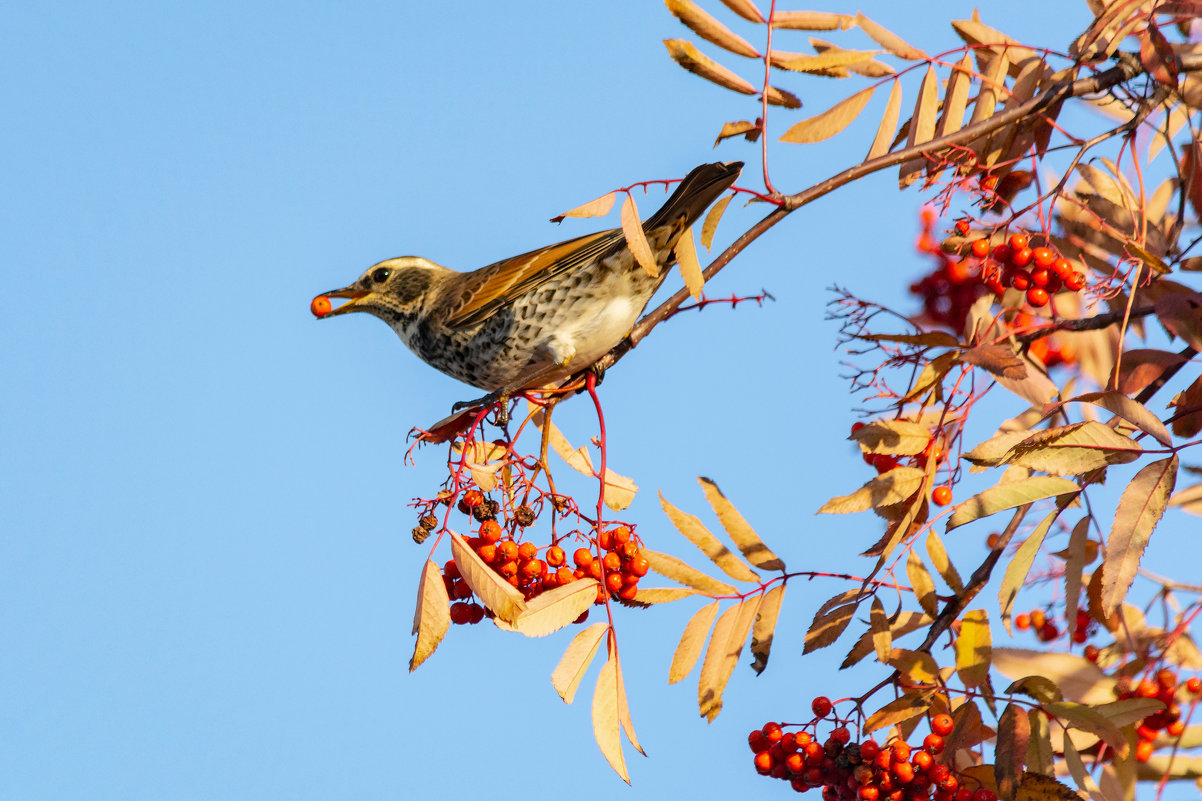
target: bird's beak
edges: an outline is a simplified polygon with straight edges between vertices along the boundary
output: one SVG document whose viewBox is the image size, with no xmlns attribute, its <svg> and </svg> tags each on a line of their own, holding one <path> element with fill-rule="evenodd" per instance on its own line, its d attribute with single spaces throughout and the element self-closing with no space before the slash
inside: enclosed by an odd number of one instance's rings
<svg viewBox="0 0 1202 801">
<path fill-rule="evenodd" d="M 314 309 L 316 314 L 318 300 L 322 298 L 329 299 L 345 299 L 346 302 L 317 316 L 323 318 L 360 310 L 357 305 L 361 300 L 373 294 L 369 291 L 349 287 L 327 292 L 314 299 Z"/>
</svg>

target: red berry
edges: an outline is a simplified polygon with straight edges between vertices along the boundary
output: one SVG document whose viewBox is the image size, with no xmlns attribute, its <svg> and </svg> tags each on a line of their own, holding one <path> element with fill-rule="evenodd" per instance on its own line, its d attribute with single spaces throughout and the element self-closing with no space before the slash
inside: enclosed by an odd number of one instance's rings
<svg viewBox="0 0 1202 801">
<path fill-rule="evenodd" d="M 770 743 L 762 730 L 758 729 L 752 731 L 748 736 L 748 744 L 753 752 L 757 753 L 768 750 Z"/>
<path fill-rule="evenodd" d="M 1173 737 L 1180 737 L 1183 733 L 1185 729 L 1185 725 L 1184 721 L 1178 720 L 1166 726 L 1166 733 Z"/>
<path fill-rule="evenodd" d="M 971 249 L 972 254 L 978 258 L 984 258 L 990 253 L 990 246 L 988 240 L 984 239 L 979 239 L 972 242 Z"/>
<path fill-rule="evenodd" d="M 1064 258 L 1057 258 L 1052 265 L 1052 271 L 1062 279 L 1066 279 L 1074 271 L 1070 262 Z"/>
<path fill-rule="evenodd" d="M 587 548 L 578 548 L 573 555 L 574 564 L 578 567 L 583 568 L 587 570 L 590 564 L 594 561 L 592 553 Z"/>
<path fill-rule="evenodd" d="M 949 714 L 941 713 L 932 717 L 930 725 L 932 732 L 938 735 L 946 737 L 953 730 L 953 719 Z"/>
<path fill-rule="evenodd" d="M 892 767 L 892 773 L 897 782 L 901 784 L 908 784 L 913 781 L 915 772 L 914 767 L 911 763 L 903 761 L 895 761 Z"/>
<path fill-rule="evenodd" d="M 648 560 L 641 556 L 633 557 L 628 565 L 629 571 L 634 575 L 640 577 L 645 576 L 650 569 Z"/>
<path fill-rule="evenodd" d="M 832 711 L 832 704 L 829 698 L 824 696 L 820 696 L 813 699 L 812 704 L 812 710 L 815 716 L 819 718 L 824 718 Z"/>
<path fill-rule="evenodd" d="M 858 797 L 864 801 L 876 801 L 879 797 L 879 788 L 872 786 L 861 786 L 858 791 Z"/>
<path fill-rule="evenodd" d="M 1136 690 L 1136 694 L 1141 697 L 1150 698 L 1156 697 L 1159 691 L 1155 684 L 1151 680 L 1145 679 L 1141 680 Z"/>
<path fill-rule="evenodd" d="M 1028 247 L 1028 237 L 1022 234 L 1015 234 L 1009 237 L 1008 243 L 1012 250 L 1018 251 Z"/>
<path fill-rule="evenodd" d="M 997 801 L 997 796 L 995 792 L 983 787 L 975 791 L 972 796 L 972 801 Z"/>
<path fill-rule="evenodd" d="M 1055 640 L 1059 635 L 1059 630 L 1055 623 L 1051 621 L 1047 621 L 1040 627 L 1038 635 L 1041 640 L 1045 642 L 1049 642 Z"/>
<path fill-rule="evenodd" d="M 992 258 L 999 263 L 1005 263 L 1009 260 L 1011 253 L 1009 246 L 1004 244 L 1000 244 L 992 248 L 991 254 Z"/>
<path fill-rule="evenodd" d="M 896 740 L 891 745 L 891 749 L 895 763 L 907 760 L 911 753 L 911 747 L 905 742 L 901 740 Z"/>
<path fill-rule="evenodd" d="M 1152 742 L 1148 740 L 1140 740 L 1136 749 L 1136 758 L 1138 762 L 1144 763 L 1148 761 L 1154 752 L 1154 746 Z"/>
<path fill-rule="evenodd" d="M 482 539 L 489 543 L 495 543 L 499 541 L 503 533 L 499 524 L 494 520 L 489 520 L 482 524 L 479 532 Z"/>
<path fill-rule="evenodd" d="M 1031 279 L 1030 275 L 1026 270 L 1020 269 L 1016 269 L 1010 273 L 1010 285 L 1014 288 L 1020 290 L 1025 290 L 1029 288 L 1031 284 Z"/>
<path fill-rule="evenodd" d="M 1048 289 L 1050 274 L 1047 269 L 1041 267 L 1031 272 L 1031 281 L 1034 286 Z"/>
<path fill-rule="evenodd" d="M 330 299 L 326 296 L 320 295 L 311 300 L 311 312 L 315 317 L 320 318 L 330 313 L 332 306 Z"/>
<path fill-rule="evenodd" d="M 953 497 L 951 489 L 946 486 L 940 486 L 935 488 L 932 494 L 932 499 L 935 504 L 939 506 L 946 506 L 951 502 Z"/>
<path fill-rule="evenodd" d="M 1186 687 L 1189 692 L 1196 695 L 1202 692 L 1202 680 L 1197 677 L 1191 677 L 1186 682 Z"/>
<path fill-rule="evenodd" d="M 864 762 L 871 762 L 880 752 L 879 744 L 875 740 L 869 739 L 860 743 L 860 748 L 861 756 Z"/>
<path fill-rule="evenodd" d="M 458 625 L 467 624 L 471 619 L 472 614 L 468 604 L 462 601 L 457 601 L 450 606 L 450 618 L 452 622 Z"/>
<path fill-rule="evenodd" d="M 546 555 L 546 560 L 547 564 L 553 567 L 559 567 L 565 564 L 566 560 L 566 555 L 564 549 L 556 544 L 548 548 Z"/>
<path fill-rule="evenodd" d="M 970 232 L 970 224 L 968 220 L 962 220 L 955 222 L 955 229 L 960 235 L 965 236 Z"/>
<path fill-rule="evenodd" d="M 1020 268 L 1025 268 L 1032 263 L 1032 250 L 1028 247 L 1023 247 L 1013 251 L 1010 262 L 1013 267 Z"/>
<path fill-rule="evenodd" d="M 1173 670 L 1166 668 L 1162 668 L 1156 675 L 1156 680 L 1159 685 L 1164 688 L 1171 688 L 1176 686 L 1177 682 L 1177 676 Z"/>
<path fill-rule="evenodd" d="M 607 573 L 605 579 L 605 586 L 613 593 L 617 593 L 621 591 L 623 587 L 622 576 L 618 573 Z"/>
<path fill-rule="evenodd" d="M 613 552 L 607 552 L 603 558 L 602 562 L 606 570 L 611 572 L 618 571 L 621 567 L 621 561 L 619 556 Z"/>
<path fill-rule="evenodd" d="M 1038 308 L 1047 304 L 1049 300 L 1049 296 L 1047 291 L 1040 287 L 1033 287 L 1027 290 L 1026 297 L 1027 301 L 1030 305 Z"/>
<path fill-rule="evenodd" d="M 944 738 L 937 734 L 933 733 L 928 735 L 924 738 L 923 745 L 923 749 L 928 753 L 934 755 L 941 753 L 944 747 Z"/>
<path fill-rule="evenodd" d="M 1085 276 L 1080 272 L 1074 271 L 1063 278 L 1065 287 L 1073 291 L 1078 291 L 1084 288 L 1086 281 Z"/>
<path fill-rule="evenodd" d="M 845 727 L 837 727 L 831 731 L 830 737 L 841 744 L 846 745 L 850 740 L 850 731 Z"/>
<path fill-rule="evenodd" d="M 597 541 L 602 550 L 611 550 L 614 542 L 612 531 L 600 531 Z"/>
<path fill-rule="evenodd" d="M 1100 650 L 1097 646 L 1089 645 L 1084 650 L 1084 657 L 1089 661 L 1096 663 L 1100 654 Z"/>
<path fill-rule="evenodd" d="M 762 774 L 766 774 L 770 772 L 774 766 L 774 762 L 770 753 L 766 751 L 755 754 L 754 760 L 755 769 Z"/>
<path fill-rule="evenodd" d="M 1052 266 L 1057 258 L 1053 251 L 1046 247 L 1038 247 L 1033 250 L 1033 259 L 1037 266 L 1046 268 Z"/>
<path fill-rule="evenodd" d="M 917 771 L 927 771 L 933 763 L 932 752 L 924 750 L 914 752 L 911 758 L 911 762 Z M 928 737 L 933 737 L 938 735 L 928 735 Z"/>
</svg>

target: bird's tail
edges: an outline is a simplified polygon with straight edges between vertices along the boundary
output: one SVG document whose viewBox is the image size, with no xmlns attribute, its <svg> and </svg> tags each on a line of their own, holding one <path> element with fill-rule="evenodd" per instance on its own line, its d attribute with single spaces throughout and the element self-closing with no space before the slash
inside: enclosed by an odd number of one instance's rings
<svg viewBox="0 0 1202 801">
<path fill-rule="evenodd" d="M 643 223 L 643 229 L 648 232 L 669 224 L 678 225 L 681 231 L 693 224 L 717 198 L 733 184 L 741 172 L 743 162 L 737 162 L 704 164 L 693 169 L 680 183 L 664 205 Z"/>
</svg>

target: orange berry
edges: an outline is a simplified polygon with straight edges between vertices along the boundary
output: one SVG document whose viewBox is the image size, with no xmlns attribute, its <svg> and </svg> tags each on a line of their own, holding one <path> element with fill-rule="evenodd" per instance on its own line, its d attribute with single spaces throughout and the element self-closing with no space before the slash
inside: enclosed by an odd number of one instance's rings
<svg viewBox="0 0 1202 801">
<path fill-rule="evenodd" d="M 516 576 L 519 570 L 518 563 L 512 559 L 502 563 L 497 569 L 498 573 L 507 578 Z"/>
<path fill-rule="evenodd" d="M 935 504 L 939 506 L 946 506 L 951 502 L 953 497 L 951 489 L 946 486 L 940 486 L 935 488 L 932 494 L 932 499 Z"/>
<path fill-rule="evenodd" d="M 942 752 L 944 745 L 944 738 L 937 734 L 933 733 L 928 735 L 924 738 L 923 745 L 924 751 L 932 755 L 936 755 Z"/>
<path fill-rule="evenodd" d="M 1186 689 L 1192 694 L 1197 695 L 1202 692 L 1202 680 L 1197 677 L 1191 677 L 1186 682 Z"/>
<path fill-rule="evenodd" d="M 522 574 L 530 578 L 535 578 L 543 575 L 546 570 L 546 565 L 541 559 L 531 559 L 522 563 L 521 568 Z"/>
<path fill-rule="evenodd" d="M 330 299 L 327 296 L 321 295 L 314 298 L 311 302 L 311 312 L 315 317 L 320 318 L 330 313 L 332 306 Z"/>
<path fill-rule="evenodd" d="M 1183 733 L 1185 729 L 1185 721 L 1177 720 L 1167 726 L 1166 729 L 1167 734 L 1173 737 L 1180 737 Z"/>
<path fill-rule="evenodd" d="M 1028 247 L 1023 247 L 1013 251 L 1010 262 L 1013 267 L 1020 268 L 1026 268 L 1032 261 L 1032 250 Z"/>
<path fill-rule="evenodd" d="M 1030 613 L 1029 618 L 1032 628 L 1040 630 L 1046 621 L 1046 614 L 1041 610 L 1035 609 Z"/>
<path fill-rule="evenodd" d="M 970 231 L 970 224 L 968 220 L 962 220 L 955 222 L 955 230 L 962 236 L 966 236 Z"/>
<path fill-rule="evenodd" d="M 1048 292 L 1044 288 L 1038 287 L 1032 287 L 1026 291 L 1026 300 L 1030 305 L 1038 308 L 1047 304 L 1049 300 Z"/>
<path fill-rule="evenodd" d="M 501 527 L 496 520 L 489 520 L 482 524 L 480 530 L 480 537 L 490 543 L 495 543 L 499 541 L 503 533 Z"/>
<path fill-rule="evenodd" d="M 990 253 L 990 246 L 988 240 L 984 239 L 977 239 L 971 245 L 971 253 L 978 258 L 985 258 Z"/>
<path fill-rule="evenodd" d="M 1033 249 L 1033 259 L 1037 266 L 1047 268 L 1053 265 L 1057 257 L 1053 251 L 1046 247 L 1038 247 Z"/>
<path fill-rule="evenodd" d="M 497 548 L 499 557 L 504 561 L 516 560 L 519 555 L 519 545 L 511 539 L 507 539 L 498 543 Z"/>
<path fill-rule="evenodd" d="M 901 784 L 908 784 L 913 780 L 915 772 L 914 767 L 911 763 L 902 761 L 895 761 L 891 769 L 893 775 L 897 782 Z M 895 760 L 897 756 L 895 752 Z"/>
<path fill-rule="evenodd" d="M 1136 758 L 1138 762 L 1144 763 L 1148 761 L 1154 752 L 1154 746 L 1152 742 L 1148 740 L 1140 740 L 1136 749 Z"/>
<path fill-rule="evenodd" d="M 774 765 L 773 758 L 769 752 L 765 751 L 756 754 L 754 758 L 755 769 L 761 774 L 765 774 L 771 771 Z"/>
<path fill-rule="evenodd" d="M 908 759 L 911 753 L 911 747 L 905 742 L 901 740 L 896 740 L 891 745 L 894 760 L 900 762 Z"/>
<path fill-rule="evenodd" d="M 618 571 L 621 567 L 621 560 L 617 553 L 612 552 L 607 552 L 603 558 L 603 565 L 607 571 Z"/>
<path fill-rule="evenodd" d="M 1073 291 L 1078 291 L 1084 288 L 1086 281 L 1085 276 L 1080 272 L 1074 271 L 1063 278 L 1065 287 Z"/>
<path fill-rule="evenodd" d="M 553 567 L 559 567 L 565 564 L 566 560 L 566 555 L 564 549 L 557 545 L 553 545 L 548 548 L 545 559 L 547 564 Z"/>
<path fill-rule="evenodd" d="M 1047 269 L 1040 267 L 1031 272 L 1031 281 L 1034 286 L 1046 289 L 1048 288 L 1051 275 Z"/>
<path fill-rule="evenodd" d="M 1014 288 L 1020 290 L 1025 290 L 1029 288 L 1031 284 L 1031 278 L 1029 273 L 1024 269 L 1015 269 L 1010 274 L 1010 279 L 1009 284 Z"/>
<path fill-rule="evenodd" d="M 587 548 L 578 548 L 573 555 L 574 564 L 578 567 L 586 569 L 594 560 L 592 553 Z"/>
<path fill-rule="evenodd" d="M 1064 258 L 1057 258 L 1052 265 L 1052 271 L 1062 279 L 1065 279 L 1072 274 L 1073 270 L 1071 262 Z"/>
<path fill-rule="evenodd" d="M 630 601 L 635 599 L 638 589 L 637 585 L 632 584 L 628 585 L 625 585 L 616 593 L 620 599 Z"/>
<path fill-rule="evenodd" d="M 597 542 L 602 550 L 611 550 L 614 542 L 612 531 L 602 531 L 598 536 Z"/>
<path fill-rule="evenodd" d="M 627 526 L 620 526 L 613 530 L 613 540 L 616 544 L 620 545 L 629 541 L 632 534 Z"/>
<path fill-rule="evenodd" d="M 477 553 L 484 562 L 490 564 L 496 559 L 497 553 L 497 545 L 485 543 L 479 546 L 476 550 Z"/>
<path fill-rule="evenodd" d="M 593 578 L 600 581 L 602 577 L 602 562 L 598 560 L 593 560 L 589 565 L 586 572 Z"/>
<path fill-rule="evenodd" d="M 1096 663 L 1099 657 L 1100 649 L 1094 645 L 1088 645 L 1084 650 L 1084 657 L 1088 660 Z"/>
<path fill-rule="evenodd" d="M 518 554 L 519 558 L 526 560 L 532 559 L 537 554 L 538 550 L 537 546 L 532 542 L 526 541 L 528 542 L 522 542 L 518 547 Z"/>
<path fill-rule="evenodd" d="M 617 593 L 621 591 L 623 587 L 622 576 L 618 573 L 608 573 L 605 578 L 605 585 L 608 590 L 613 593 Z"/>
<path fill-rule="evenodd" d="M 1029 242 L 1028 237 L 1022 234 L 1015 234 L 1009 237 L 1008 243 L 1012 250 L 1017 251 L 1027 248 Z"/>
<path fill-rule="evenodd" d="M 917 771 L 927 771 L 933 763 L 932 753 L 925 750 L 921 750 L 913 753 L 911 759 L 911 763 Z M 929 737 L 938 735 L 928 735 Z"/>
<path fill-rule="evenodd" d="M 632 559 L 639 554 L 639 549 L 637 545 L 634 541 L 627 541 L 619 546 L 616 552 L 624 559 Z"/>
<path fill-rule="evenodd" d="M 556 573 L 558 585 L 564 585 L 569 584 L 577 578 L 572 570 L 566 567 L 560 567 Z"/>
<path fill-rule="evenodd" d="M 641 577 L 646 575 L 650 568 L 648 560 L 641 556 L 637 556 L 632 558 L 628 566 L 629 571 L 634 575 Z"/>
<path fill-rule="evenodd" d="M 949 714 L 941 713 L 932 717 L 930 725 L 932 732 L 945 737 L 953 731 L 953 719 Z"/>
</svg>

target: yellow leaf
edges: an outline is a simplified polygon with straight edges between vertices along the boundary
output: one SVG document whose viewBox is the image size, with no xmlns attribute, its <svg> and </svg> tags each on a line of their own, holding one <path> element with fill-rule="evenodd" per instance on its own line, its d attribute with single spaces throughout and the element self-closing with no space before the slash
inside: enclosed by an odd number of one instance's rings
<svg viewBox="0 0 1202 801">
<path fill-rule="evenodd" d="M 613 770 L 628 784 L 630 783 L 622 751 L 620 736 L 620 718 L 618 685 L 619 683 L 617 662 L 611 648 L 610 657 L 600 671 L 594 693 L 592 709 L 592 721 L 595 738 L 603 755 Z"/>
<path fill-rule="evenodd" d="M 757 613 L 752 633 L 751 650 L 754 657 L 752 668 L 758 675 L 765 669 L 769 658 L 775 630 L 786 587 L 784 583 L 777 585 L 764 594 L 762 602 Z"/>
<path fill-rule="evenodd" d="M 925 690 L 919 692 L 911 691 L 886 705 L 873 714 L 866 720 L 862 731 L 866 734 L 879 729 L 913 718 L 926 712 L 929 707 L 929 698 L 934 690 Z"/>
<path fill-rule="evenodd" d="M 926 542 L 926 548 L 932 564 L 953 592 L 958 595 L 963 592 L 963 585 L 957 570 L 951 562 L 941 538 L 932 526 L 929 532 Z"/>
<path fill-rule="evenodd" d="M 715 626 L 700 673 L 698 695 L 700 714 L 711 722 L 722 709 L 722 694 L 742 651 L 762 598 L 757 595 L 733 606 L 722 614 Z"/>
<path fill-rule="evenodd" d="M 912 467 L 898 467 L 876 477 L 852 494 L 833 498 L 819 509 L 817 513 L 831 513 L 840 514 L 864 511 L 873 508 L 893 505 L 902 502 L 920 490 L 925 477 L 924 470 Z"/>
<path fill-rule="evenodd" d="M 923 51 L 910 45 L 898 36 L 862 14 L 857 12 L 856 18 L 859 25 L 864 32 L 877 43 L 896 56 L 906 60 L 922 61 L 928 58 L 927 54 Z"/>
<path fill-rule="evenodd" d="M 663 40 L 671 57 L 683 68 L 705 79 L 724 87 L 743 94 L 756 94 L 756 89 L 751 83 L 705 56 L 691 43 L 685 40 L 670 40 Z"/>
<path fill-rule="evenodd" d="M 733 195 L 726 195 L 715 203 L 708 212 L 703 223 L 701 239 L 701 244 L 708 252 L 712 247 L 713 238 L 715 234 L 718 224 L 726 208 L 733 198 Z"/>
<path fill-rule="evenodd" d="M 754 122 L 743 120 L 742 121 L 728 122 L 724 124 L 714 143 L 715 148 L 722 140 L 742 134 L 750 141 L 755 141 L 758 137 L 759 128 Z M 756 132 L 753 136 L 750 132 Z"/>
<path fill-rule="evenodd" d="M 725 496 L 714 481 L 705 477 L 699 477 L 698 480 L 706 497 L 727 534 L 748 560 L 754 565 L 766 570 L 784 570 L 786 565 L 763 542 L 743 516 Z"/>
<path fill-rule="evenodd" d="M 528 602 L 526 610 L 521 613 L 515 622 L 513 628 L 520 633 L 529 637 L 543 637 L 572 623 L 596 601 L 598 582 L 591 578 L 583 578 L 542 593 Z"/>
<path fill-rule="evenodd" d="M 819 142 L 834 136 L 847 127 L 860 113 L 876 88 L 869 87 L 841 101 L 829 109 L 819 114 L 801 121 L 792 126 L 780 137 L 780 141 L 801 144 Z"/>
<path fill-rule="evenodd" d="M 685 285 L 694 299 L 699 299 L 704 287 L 704 279 L 696 251 L 692 228 L 685 230 L 675 246 L 674 251 L 678 261 L 678 267 Z"/>
<path fill-rule="evenodd" d="M 759 58 L 759 53 L 753 46 L 689 0 L 665 0 L 668 10 L 684 24 L 702 38 L 736 54 L 752 58 Z"/>
<path fill-rule="evenodd" d="M 648 561 L 652 570 L 664 576 L 708 595 L 735 595 L 739 592 L 735 587 L 712 577 L 693 568 L 676 557 L 643 548 L 642 554 Z"/>
<path fill-rule="evenodd" d="M 512 624 L 527 607 L 523 595 L 485 563 L 460 535 L 451 531 L 452 553 L 456 564 L 463 578 L 478 598 L 502 621 Z"/>
<path fill-rule="evenodd" d="M 804 30 L 846 30 L 855 25 L 855 18 L 850 15 L 826 12 L 794 11 L 778 11 L 772 16 L 772 28 Z"/>
<path fill-rule="evenodd" d="M 660 492 L 661 505 L 675 527 L 693 544 L 728 576 L 736 581 L 751 582 L 758 582 L 759 578 L 750 568 L 723 545 L 701 522 L 698 518 L 679 509 L 666 500 Z"/>
<path fill-rule="evenodd" d="M 961 620 L 961 631 L 955 642 L 957 673 L 967 689 L 982 686 L 986 681 L 991 663 L 992 655 L 991 638 L 987 614 L 986 610 L 973 610 L 964 614 Z"/>
<path fill-rule="evenodd" d="M 984 517 L 1042 499 L 1078 492 L 1080 488 L 1076 483 L 1068 479 L 1052 476 L 1039 476 L 994 486 L 959 504 L 949 519 L 947 527 L 948 531 Z"/>
<path fill-rule="evenodd" d="M 628 246 L 640 267 L 650 276 L 655 277 L 659 275 L 659 268 L 657 260 L 644 233 L 637 208 L 633 196 L 628 193 L 621 209 L 621 226 Z"/>
<path fill-rule="evenodd" d="M 865 51 L 832 49 L 815 55 L 792 53 L 787 54 L 774 51 L 772 58 L 773 66 L 792 71 L 820 74 L 835 68 L 859 64 L 870 60 L 882 51 Z"/>
<path fill-rule="evenodd" d="M 907 561 L 906 572 L 912 588 L 921 607 L 929 615 L 935 618 L 938 614 L 938 602 L 936 596 L 934 583 L 916 550 L 911 549 Z"/>
<path fill-rule="evenodd" d="M 915 455 L 922 453 L 931 442 L 932 436 L 928 426 L 905 420 L 878 420 L 869 423 L 851 434 L 849 438 L 859 443 L 864 452 L 874 454 Z"/>
<path fill-rule="evenodd" d="M 762 14 L 751 0 L 721 0 L 726 6 L 745 20 L 755 23 L 762 23 L 766 21 Z"/>
<path fill-rule="evenodd" d="M 583 630 L 575 636 L 552 674 L 552 684 L 565 703 L 572 703 L 579 684 L 594 656 L 602 637 L 608 629 L 608 623 L 596 623 Z"/>
<path fill-rule="evenodd" d="M 1023 764 L 1027 753 L 1030 734 L 1030 727 L 1027 715 L 1015 703 L 1008 703 L 999 720 L 997 739 L 995 750 L 995 773 L 998 797 L 1003 801 L 1014 801 L 1019 784 L 1023 776 Z"/>
<path fill-rule="evenodd" d="M 963 58 L 952 70 L 948 79 L 942 113 L 935 136 L 939 138 L 958 131 L 963 124 L 963 118 L 967 105 L 967 99 L 972 83 L 972 64 L 970 55 L 966 54 Z"/>
<path fill-rule="evenodd" d="M 919 94 L 911 117 L 906 147 L 910 148 L 930 140 L 934 137 L 935 121 L 938 104 L 938 79 L 933 67 L 929 65 L 919 89 Z M 899 175 L 899 187 L 905 188 L 914 182 L 926 167 L 927 159 L 924 154 L 901 164 Z"/>
<path fill-rule="evenodd" d="M 836 641 L 849 624 L 857 606 L 857 603 L 849 603 L 825 612 L 820 609 L 807 632 L 803 653 L 808 653 L 827 646 Z"/>
<path fill-rule="evenodd" d="M 1005 627 L 1009 632 L 1012 610 L 1017 594 L 1025 582 L 1035 558 L 1051 525 L 1059 515 L 1059 509 L 1046 516 L 1027 537 L 1016 551 L 1005 571 L 999 590 L 999 605 Z"/>
<path fill-rule="evenodd" d="M 639 587 L 634 600 L 638 603 L 647 604 L 665 603 L 678 600 L 698 594 L 697 590 L 683 587 L 665 588 L 645 588 Z"/>
<path fill-rule="evenodd" d="M 409 668 L 411 673 L 432 654 L 445 635 L 450 625 L 449 600 L 440 570 L 432 561 L 426 560 L 420 580 L 412 634 L 419 634 Z"/>
<path fill-rule="evenodd" d="M 669 672 L 669 684 L 675 684 L 687 676 L 694 668 L 718 611 L 719 602 L 715 601 L 698 610 L 687 623 L 673 656 Z"/>
<path fill-rule="evenodd" d="M 1113 526 L 1107 540 L 1103 561 L 1102 607 L 1105 614 L 1112 614 L 1124 600 L 1134 578 L 1144 551 L 1154 529 L 1164 512 L 1174 488 L 1179 462 L 1175 454 L 1168 458 L 1145 465 L 1134 477 L 1124 491 L 1118 505 Z"/>
<path fill-rule="evenodd" d="M 898 670 L 906 683 L 934 684 L 939 678 L 939 669 L 933 657 L 924 652 L 901 649 L 893 649 L 887 662 Z"/>
<path fill-rule="evenodd" d="M 641 748 L 634 730 L 624 685 L 624 680 L 615 640 L 612 635 L 609 641 L 611 656 L 615 663 L 616 667 L 619 722 L 628 739 L 635 749 L 645 756 L 645 751 Z"/>
<path fill-rule="evenodd" d="M 890 92 L 886 107 L 873 142 L 865 160 L 871 160 L 884 155 L 888 152 L 895 137 L 900 114 L 900 107 L 902 98 L 900 81 L 894 80 Z"/>
<path fill-rule="evenodd" d="M 551 222 L 559 222 L 568 217 L 579 218 L 586 218 L 604 216 L 611 211 L 616 195 L 613 191 L 574 208 L 569 211 L 551 218 Z"/>
<path fill-rule="evenodd" d="M 871 635 L 874 648 L 880 662 L 887 664 L 891 658 L 892 646 L 892 639 L 888 621 L 883 605 L 879 598 L 874 597 L 871 605 L 870 618 Z"/>
</svg>

